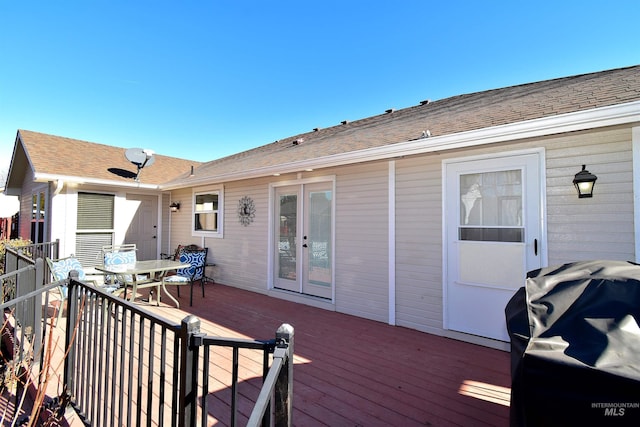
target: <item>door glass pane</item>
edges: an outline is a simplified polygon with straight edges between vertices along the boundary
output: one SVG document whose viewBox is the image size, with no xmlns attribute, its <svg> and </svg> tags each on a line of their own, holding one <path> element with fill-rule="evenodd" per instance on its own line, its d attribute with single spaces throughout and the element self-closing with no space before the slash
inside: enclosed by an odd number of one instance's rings
<svg viewBox="0 0 640 427">
<path fill-rule="evenodd" d="M 289 279 L 295 281 L 297 272 L 296 263 L 297 213 L 297 194 L 281 194 L 279 197 L 279 216 L 278 239 L 278 245 L 279 259 L 277 267 L 278 269 L 277 276 L 282 279 Z"/>
<path fill-rule="evenodd" d="M 306 252 L 308 257 L 308 278 L 309 282 L 316 285 L 331 286 L 331 226 L 332 222 L 331 213 L 331 191 L 311 191 L 309 195 L 308 235 L 304 242 L 308 247 Z"/>
<path fill-rule="evenodd" d="M 459 240 L 513 242 L 524 242 L 522 187 L 522 170 L 517 170 L 499 171 L 460 175 L 460 215 Z"/>
</svg>

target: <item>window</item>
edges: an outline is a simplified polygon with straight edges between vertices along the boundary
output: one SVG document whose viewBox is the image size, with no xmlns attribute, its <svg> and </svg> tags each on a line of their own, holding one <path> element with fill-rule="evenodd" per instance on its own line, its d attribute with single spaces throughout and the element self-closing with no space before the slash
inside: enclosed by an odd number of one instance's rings
<svg viewBox="0 0 640 427">
<path fill-rule="evenodd" d="M 77 223 L 76 240 L 76 249 L 75 254 L 83 266 L 94 266 L 102 264 L 99 256 L 102 246 L 112 244 L 114 229 L 114 196 L 109 194 L 83 193 L 78 193 Z"/>
<path fill-rule="evenodd" d="M 193 235 L 213 237 L 222 237 L 222 202 L 223 198 L 221 189 L 213 191 L 199 192 L 193 194 Z"/>
<path fill-rule="evenodd" d="M 32 195 L 32 208 L 30 238 L 33 243 L 44 243 L 45 208 L 46 201 L 44 192 L 40 192 Z"/>
</svg>

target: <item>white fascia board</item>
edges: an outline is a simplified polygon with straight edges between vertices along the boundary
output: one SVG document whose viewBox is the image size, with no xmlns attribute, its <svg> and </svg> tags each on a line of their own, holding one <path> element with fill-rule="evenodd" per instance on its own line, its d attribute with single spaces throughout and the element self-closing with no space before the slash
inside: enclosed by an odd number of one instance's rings
<svg viewBox="0 0 640 427">
<path fill-rule="evenodd" d="M 523 139 L 636 122 L 640 122 L 640 101 L 627 103 L 525 121 L 475 130 L 390 144 L 378 147 L 261 168 L 201 178 L 169 186 L 160 186 L 163 191 L 191 186 L 225 182 L 262 177 L 275 174 L 282 174 L 298 172 L 308 169 L 314 169 L 421 154 Z"/>
<path fill-rule="evenodd" d="M 159 190 L 159 186 L 155 184 L 142 184 L 138 182 L 123 182 L 110 180 L 86 178 L 84 177 L 59 175 L 42 173 L 36 173 L 34 177 L 34 181 L 39 182 L 43 182 L 62 181 L 67 184 L 88 184 L 106 186 L 114 187 L 135 188 L 155 190 Z"/>
<path fill-rule="evenodd" d="M 377 160 L 384 158 L 418 154 L 484 145 L 488 144 L 563 133 L 636 122 L 640 122 L 640 101 L 630 103 L 571 113 L 470 131 L 398 143 L 352 153 L 345 153 L 344 157 L 350 157 L 354 160 L 360 161 Z"/>
</svg>

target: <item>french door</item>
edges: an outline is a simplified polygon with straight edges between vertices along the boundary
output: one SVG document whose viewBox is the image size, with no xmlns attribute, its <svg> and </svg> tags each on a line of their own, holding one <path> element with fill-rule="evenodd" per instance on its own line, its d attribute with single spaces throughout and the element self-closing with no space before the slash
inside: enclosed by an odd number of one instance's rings
<svg viewBox="0 0 640 427">
<path fill-rule="evenodd" d="M 275 288 L 328 299 L 333 297 L 333 185 L 330 181 L 275 187 L 274 196 L 274 254 L 273 282 Z"/>
</svg>

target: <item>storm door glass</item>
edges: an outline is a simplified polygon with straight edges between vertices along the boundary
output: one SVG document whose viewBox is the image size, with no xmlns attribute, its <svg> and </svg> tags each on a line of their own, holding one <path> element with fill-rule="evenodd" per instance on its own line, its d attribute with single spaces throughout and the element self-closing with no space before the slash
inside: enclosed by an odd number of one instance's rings
<svg viewBox="0 0 640 427">
<path fill-rule="evenodd" d="M 515 170 L 497 171 L 460 175 L 460 196 L 459 240 L 475 241 L 524 242 L 523 211 L 523 193 L 522 170 Z"/>
</svg>

